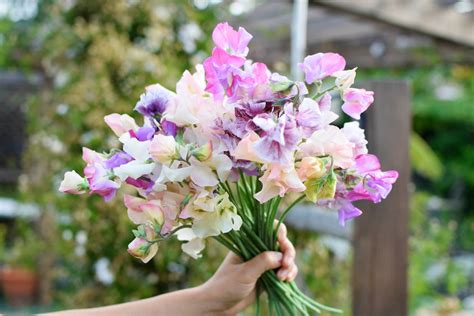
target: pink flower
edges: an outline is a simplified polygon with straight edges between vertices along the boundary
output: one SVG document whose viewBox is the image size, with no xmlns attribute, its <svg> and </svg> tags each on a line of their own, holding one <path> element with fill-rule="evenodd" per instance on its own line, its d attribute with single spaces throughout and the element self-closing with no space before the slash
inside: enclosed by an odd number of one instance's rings
<svg viewBox="0 0 474 316">
<path fill-rule="evenodd" d="M 350 201 L 365 200 L 372 200 L 375 204 L 387 197 L 398 177 L 398 172 L 393 170 L 384 172 L 380 170 L 380 163 L 377 157 L 374 155 L 366 154 L 368 155 L 361 155 L 356 158 L 356 163 L 354 167 L 356 174 L 364 178 L 352 190 L 348 192 L 347 197 Z"/>
<path fill-rule="evenodd" d="M 303 192 L 306 188 L 299 178 L 297 173 L 293 166 L 286 166 L 276 163 L 274 164 L 270 164 L 264 174 L 260 179 L 262 186 L 262 190 L 253 196 L 261 203 L 263 203 L 278 195 L 282 197 L 288 192 Z"/>
<path fill-rule="evenodd" d="M 365 137 L 364 130 L 359 127 L 359 123 L 356 121 L 352 122 L 344 123 L 344 127 L 341 130 L 349 141 L 355 145 L 353 152 L 354 157 L 364 154 L 368 154 L 367 145 L 367 141 Z"/>
<path fill-rule="evenodd" d="M 116 113 L 114 113 L 104 117 L 104 120 L 106 123 L 118 137 L 125 133 L 138 128 L 138 126 L 133 118 L 126 114 L 121 115 Z"/>
<path fill-rule="evenodd" d="M 233 153 L 233 157 L 238 160 L 245 160 L 262 163 L 264 162 L 258 155 L 254 148 L 255 143 L 256 143 L 261 139 L 254 131 L 250 131 L 237 145 Z"/>
<path fill-rule="evenodd" d="M 309 137 L 313 132 L 319 129 L 323 129 L 339 117 L 339 116 L 330 110 L 331 106 L 331 98 L 330 94 L 326 94 L 317 102 L 309 98 L 304 98 L 302 102 L 299 106 L 296 118 L 298 124 L 302 129 L 303 133 L 305 137 Z"/>
<path fill-rule="evenodd" d="M 246 56 L 248 52 L 248 44 L 252 38 L 252 36 L 245 29 L 241 27 L 236 31 L 226 22 L 222 23 L 219 23 L 215 28 L 212 34 L 212 39 L 216 46 L 224 50 L 233 55 Z"/>
<path fill-rule="evenodd" d="M 133 256 L 142 260 L 142 262 L 146 263 L 152 259 L 156 254 L 158 250 L 158 245 L 156 242 L 152 242 L 156 237 L 156 233 L 151 225 L 143 225 L 141 229 L 142 236 L 136 237 L 128 246 L 128 252 Z"/>
<path fill-rule="evenodd" d="M 360 119 L 360 114 L 367 110 L 369 106 L 373 103 L 374 99 L 374 92 L 363 89 L 349 88 L 344 92 L 343 97 L 344 104 L 342 106 L 342 110 L 351 117 L 355 119 Z"/>
<path fill-rule="evenodd" d="M 131 221 L 136 224 L 143 224 L 150 223 L 159 229 L 161 235 L 167 235 L 177 224 L 177 218 L 180 208 L 180 203 L 184 200 L 184 196 L 180 194 L 168 191 L 156 193 L 150 194 L 147 200 L 129 195 L 124 195 L 124 203 L 127 208 L 127 214 Z"/>
<path fill-rule="evenodd" d="M 213 94 L 216 99 L 220 100 L 226 95 L 230 95 L 235 73 L 241 69 L 239 69 L 245 62 L 245 58 L 231 55 L 224 50 L 218 47 L 214 47 L 211 57 L 207 58 L 203 63 L 207 85 L 205 90 Z"/>
<path fill-rule="evenodd" d="M 330 155 L 334 160 L 334 165 L 343 168 L 348 168 L 354 165 L 353 149 L 354 145 L 349 141 L 338 127 L 331 125 L 324 129 L 315 131 L 307 141 L 300 146 L 301 151 L 300 156 L 319 156 Z"/>
<path fill-rule="evenodd" d="M 269 82 L 271 74 L 266 65 L 262 63 L 252 63 L 247 62 L 243 71 L 241 70 L 235 71 L 232 80 L 232 86 L 228 91 L 228 95 L 231 101 L 252 102 L 264 100 L 271 98 L 273 94 L 273 92 L 270 87 Z"/>
<path fill-rule="evenodd" d="M 83 150 L 83 160 L 86 161 L 87 165 L 84 170 L 84 174 L 86 178 L 89 185 L 90 193 L 94 193 L 103 196 L 105 201 L 109 201 L 115 196 L 116 192 L 120 185 L 112 180 L 111 179 L 111 174 L 110 170 L 105 167 L 105 161 L 103 157 L 94 151 L 84 147 Z"/>
<path fill-rule="evenodd" d="M 325 78 L 334 74 L 335 72 L 343 70 L 345 67 L 346 63 L 344 58 L 338 54 L 334 53 L 319 53 L 305 57 L 304 62 L 299 64 L 298 65 L 305 74 L 305 80 L 309 85 L 315 81 L 323 80 Z"/>
</svg>

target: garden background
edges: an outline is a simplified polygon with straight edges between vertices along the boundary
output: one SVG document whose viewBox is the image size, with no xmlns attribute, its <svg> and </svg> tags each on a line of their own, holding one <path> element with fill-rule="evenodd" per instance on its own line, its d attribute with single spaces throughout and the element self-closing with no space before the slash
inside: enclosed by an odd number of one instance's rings
<svg viewBox="0 0 474 316">
<path fill-rule="evenodd" d="M 270 2 L 250 0 L 226 1 L 213 0 L 173 1 L 102 0 L 1 0 L 0 5 L 0 227 L 0 269 L 15 267 L 34 271 L 39 279 L 35 296 L 20 306 L 7 297 L 4 287 L 0 291 L 0 311 L 32 312 L 112 304 L 146 297 L 198 284 L 210 277 L 223 257 L 224 249 L 217 244 L 207 247 L 204 258 L 196 261 L 182 254 L 178 244 L 169 243 L 163 246 L 154 260 L 145 265 L 129 255 L 125 250 L 132 237 L 131 226 L 120 198 L 105 204 L 100 197 L 67 196 L 56 191 L 66 169 L 82 169 L 81 148 L 86 146 L 99 151 L 111 145 L 112 134 L 102 120 L 104 115 L 114 112 L 130 114 L 145 85 L 158 82 L 171 89 L 184 70 L 204 60 L 211 47 L 210 33 L 217 22 L 228 20 L 235 26 L 242 25 L 256 35 L 251 44 L 255 51 L 254 58 L 268 63 L 270 68 L 284 74 L 290 74 L 289 24 L 282 19 L 269 26 L 262 16 L 291 16 L 291 1 Z M 409 255 L 409 307 L 412 315 L 453 315 L 474 310 L 474 74 L 473 47 L 457 40 L 441 39 L 407 29 L 387 29 L 377 24 L 378 33 L 353 42 L 338 38 L 333 32 L 350 33 L 341 19 L 334 21 L 336 11 L 322 11 L 335 22 L 322 27 L 308 27 L 308 42 L 315 32 L 328 35 L 306 50 L 308 54 L 333 50 L 343 54 L 350 65 L 359 66 L 358 75 L 363 80 L 387 78 L 408 80 L 412 94 L 412 132 L 410 148 L 412 166 Z M 350 315 L 351 248 L 347 241 L 317 233 L 291 230 L 291 237 L 298 249 L 299 279 L 307 291 L 323 302 L 345 308 L 345 315 Z M 474 5 L 469 1 L 419 1 L 415 3 L 436 2 L 440 10 L 453 10 L 465 17 L 474 18 Z M 463 32 L 474 41 L 474 29 L 467 28 Z M 357 24 L 369 23 L 363 17 L 358 17 Z"/>
</svg>

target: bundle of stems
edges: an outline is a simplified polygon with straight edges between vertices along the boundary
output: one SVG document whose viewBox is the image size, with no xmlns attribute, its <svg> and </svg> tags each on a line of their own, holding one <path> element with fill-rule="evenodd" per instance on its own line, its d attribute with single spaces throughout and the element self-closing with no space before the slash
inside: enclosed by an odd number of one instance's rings
<svg viewBox="0 0 474 316">
<path fill-rule="evenodd" d="M 234 231 L 214 237 L 220 243 L 246 261 L 265 251 L 279 251 L 279 246 L 277 242 L 277 233 L 282 223 L 291 209 L 305 198 L 304 194 L 297 198 L 279 214 L 281 197 L 277 196 L 263 204 L 254 198 L 254 194 L 262 189 L 257 177 L 244 175 L 242 172 L 238 181 L 232 184 L 225 182 L 220 184 L 220 189 L 228 194 L 242 219 L 243 223 L 239 231 Z M 305 295 L 297 286 L 295 282 L 288 282 L 279 280 L 275 272 L 271 270 L 263 274 L 257 285 L 258 289 L 267 293 L 269 315 L 310 315 L 310 312 L 317 312 L 326 311 L 340 314 L 341 310 L 321 304 Z M 260 299 L 257 299 L 257 315 L 261 314 Z"/>
</svg>

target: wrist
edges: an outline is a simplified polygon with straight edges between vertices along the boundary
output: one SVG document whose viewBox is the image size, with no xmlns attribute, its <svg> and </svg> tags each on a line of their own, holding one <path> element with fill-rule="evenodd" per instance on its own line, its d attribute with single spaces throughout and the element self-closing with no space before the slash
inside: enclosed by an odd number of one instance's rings
<svg viewBox="0 0 474 316">
<path fill-rule="evenodd" d="M 227 307 L 222 300 L 218 295 L 218 294 L 213 291 L 211 287 L 209 287 L 207 283 L 205 283 L 192 289 L 196 298 L 200 303 L 202 315 L 210 316 L 217 315 L 221 316 L 224 315 L 228 315 L 227 311 Z"/>
</svg>

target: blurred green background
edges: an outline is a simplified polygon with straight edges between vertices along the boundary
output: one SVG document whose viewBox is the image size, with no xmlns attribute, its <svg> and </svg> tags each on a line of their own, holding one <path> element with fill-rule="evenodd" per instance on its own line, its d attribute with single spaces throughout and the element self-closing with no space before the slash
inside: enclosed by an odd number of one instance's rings
<svg viewBox="0 0 474 316">
<path fill-rule="evenodd" d="M 56 192 L 63 173 L 70 169 L 82 170 L 81 147 L 86 146 L 98 151 L 112 146 L 115 138 L 103 122 L 103 116 L 113 112 L 133 114 L 132 110 L 145 85 L 158 82 L 171 89 L 183 71 L 202 61 L 212 48 L 210 33 L 217 22 L 228 20 L 235 26 L 242 25 L 256 36 L 250 46 L 251 57 L 268 63 L 270 68 L 283 73 L 289 73 L 289 45 L 291 1 L 238 1 L 196 0 L 192 1 L 84 0 L 1 0 L 0 5 L 0 87 L 2 103 L 0 117 L 0 268 L 12 267 L 26 269 L 39 277 L 35 296 L 26 305 L 8 300 L 5 290 L 0 291 L 0 311 L 31 312 L 112 304 L 142 298 L 201 283 L 212 275 L 224 255 L 224 249 L 217 244 L 208 245 L 204 259 L 196 261 L 182 254 L 178 244 L 166 243 L 152 262 L 145 265 L 128 255 L 126 248 L 132 237 L 131 226 L 120 198 L 106 204 L 99 197 L 67 196 Z M 359 81 L 384 78 L 408 79 L 412 92 L 413 131 L 410 148 L 412 168 L 410 228 L 409 297 L 410 313 L 414 315 L 448 315 L 464 311 L 474 313 L 474 86 L 473 49 L 468 45 L 392 26 L 379 28 L 381 22 L 365 21 L 363 17 L 353 20 L 344 15 L 314 6 L 308 30 L 308 54 L 319 51 L 340 51 L 352 66 L 358 66 Z M 301 280 L 308 292 L 322 302 L 344 308 L 346 315 L 350 315 L 351 252 L 349 243 L 312 232 L 290 231 L 291 237 L 297 246 Z M 473 18 L 472 7 L 458 5 L 463 1 L 439 1 L 441 10 L 456 10 Z M 372 32 L 352 34 L 343 27 L 343 17 L 360 26 L 375 24 Z M 329 24 L 324 18 L 341 22 Z"/>
</svg>

